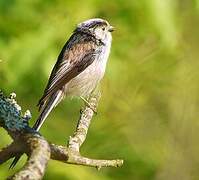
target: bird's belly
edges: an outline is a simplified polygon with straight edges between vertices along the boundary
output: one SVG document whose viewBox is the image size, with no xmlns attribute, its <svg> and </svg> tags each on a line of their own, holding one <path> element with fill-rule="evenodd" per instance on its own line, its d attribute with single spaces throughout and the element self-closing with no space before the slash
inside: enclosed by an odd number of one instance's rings
<svg viewBox="0 0 199 180">
<path fill-rule="evenodd" d="M 92 93 L 92 92 L 98 84 L 99 82 L 102 78 L 104 74 L 105 68 L 105 67 L 102 61 L 99 61 L 99 59 L 96 59 L 93 63 L 77 76 L 67 83 L 65 87 L 65 92 L 66 96 L 81 96 L 86 97 Z"/>
</svg>

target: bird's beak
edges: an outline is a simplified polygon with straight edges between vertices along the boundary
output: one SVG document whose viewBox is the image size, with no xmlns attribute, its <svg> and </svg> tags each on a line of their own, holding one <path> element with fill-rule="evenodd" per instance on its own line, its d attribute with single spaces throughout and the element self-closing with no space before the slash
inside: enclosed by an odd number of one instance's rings
<svg viewBox="0 0 199 180">
<path fill-rule="evenodd" d="M 112 26 L 110 26 L 108 30 L 110 32 L 116 31 L 114 30 L 116 29 Z"/>
</svg>

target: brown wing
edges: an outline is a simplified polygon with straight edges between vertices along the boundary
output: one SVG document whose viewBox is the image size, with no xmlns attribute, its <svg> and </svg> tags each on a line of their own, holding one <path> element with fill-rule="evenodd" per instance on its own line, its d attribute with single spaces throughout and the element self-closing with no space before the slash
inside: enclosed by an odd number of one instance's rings
<svg viewBox="0 0 199 180">
<path fill-rule="evenodd" d="M 53 69 L 53 70 L 49 79 L 49 81 L 43 95 L 38 104 L 41 108 L 47 99 L 54 93 L 58 90 L 61 89 L 66 84 L 73 78 L 75 77 L 87 68 L 94 61 L 96 54 L 96 46 L 95 42 L 86 40 L 88 41 L 80 41 L 76 43 L 70 47 L 69 48 L 70 44 L 66 44 L 63 48 L 59 56 L 56 64 Z"/>
</svg>

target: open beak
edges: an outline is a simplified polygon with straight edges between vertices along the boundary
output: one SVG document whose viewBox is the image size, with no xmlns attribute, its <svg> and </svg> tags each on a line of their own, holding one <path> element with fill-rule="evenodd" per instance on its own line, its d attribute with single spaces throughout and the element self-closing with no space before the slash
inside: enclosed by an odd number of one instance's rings
<svg viewBox="0 0 199 180">
<path fill-rule="evenodd" d="M 116 29 L 112 26 L 110 26 L 108 30 L 110 32 L 116 31 L 114 30 Z"/>
</svg>

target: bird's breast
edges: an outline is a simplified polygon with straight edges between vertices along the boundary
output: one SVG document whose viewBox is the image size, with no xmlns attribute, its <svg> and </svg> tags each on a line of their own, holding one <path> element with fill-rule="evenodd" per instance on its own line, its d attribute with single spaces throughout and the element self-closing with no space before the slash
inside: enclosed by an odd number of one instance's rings
<svg viewBox="0 0 199 180">
<path fill-rule="evenodd" d="M 83 96 L 85 97 L 89 95 L 95 88 L 103 77 L 105 72 L 107 60 L 109 55 L 110 50 L 110 46 L 103 46 L 96 51 L 96 55 L 95 59 L 91 65 L 89 66 L 82 72 L 77 76 L 67 83 L 65 87 L 65 91 L 66 95 L 77 96 Z"/>
</svg>

